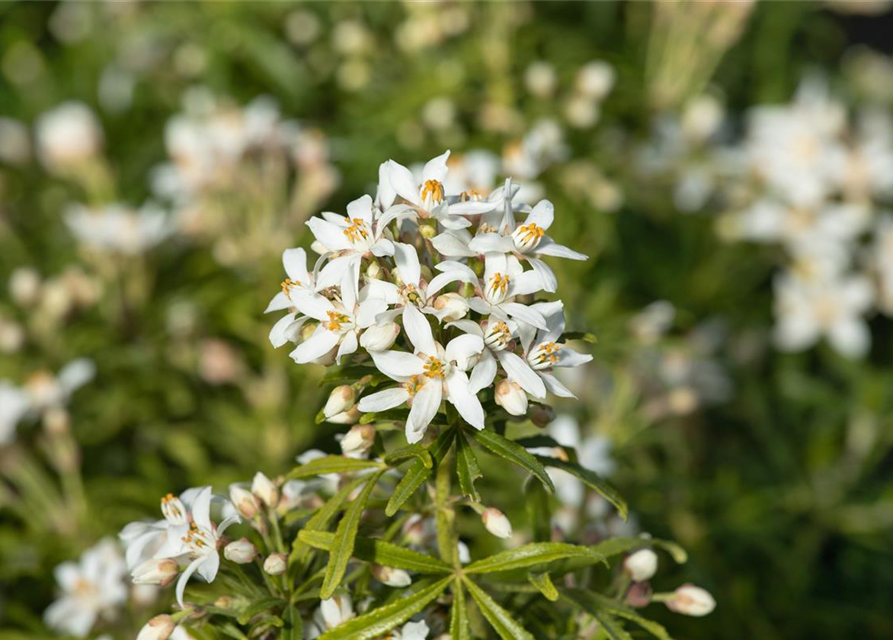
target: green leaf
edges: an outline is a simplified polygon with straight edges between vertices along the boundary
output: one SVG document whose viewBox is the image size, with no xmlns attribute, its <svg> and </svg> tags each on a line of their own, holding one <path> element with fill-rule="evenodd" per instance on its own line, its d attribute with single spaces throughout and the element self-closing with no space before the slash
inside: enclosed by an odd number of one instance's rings
<svg viewBox="0 0 893 640">
<path fill-rule="evenodd" d="M 433 461 L 429 452 L 422 446 L 418 444 L 412 444 L 397 450 L 384 457 L 384 462 L 390 466 L 396 466 L 406 460 L 414 457 L 421 461 L 424 466 L 429 469 L 433 468 Z"/>
<path fill-rule="evenodd" d="M 585 602 L 588 607 L 596 608 L 610 615 L 627 619 L 635 623 L 660 640 L 673 640 L 665 628 L 661 625 L 642 616 L 634 609 L 623 603 L 594 592 L 572 589 L 562 590 L 562 594 L 574 602 Z"/>
<path fill-rule="evenodd" d="M 382 540 L 371 538 L 357 537 L 355 541 L 354 556 L 362 560 L 390 567 L 427 574 L 439 574 L 452 572 L 452 568 L 441 560 L 435 557 L 408 549 Z M 330 551 L 334 545 L 335 533 L 303 530 L 298 534 L 301 541 L 312 547 Z"/>
<path fill-rule="evenodd" d="M 353 552 L 360 520 L 370 495 L 383 471 L 379 472 L 369 478 L 359 495 L 351 502 L 338 526 L 334 537 L 326 572 L 320 592 L 322 600 L 330 598 L 342 580 Z"/>
<path fill-rule="evenodd" d="M 575 463 L 545 456 L 535 456 L 538 460 L 547 466 L 557 468 L 574 475 L 586 485 L 600 494 L 614 506 L 623 520 L 627 520 L 628 514 L 627 504 L 615 489 L 594 472 Z"/>
<path fill-rule="evenodd" d="M 260 614 L 282 605 L 285 602 L 280 598 L 266 598 L 252 603 L 240 611 L 237 619 L 239 623 L 244 625 L 248 623 L 251 619 Z"/>
<path fill-rule="evenodd" d="M 453 578 L 448 576 L 426 587 L 415 593 L 406 596 L 390 604 L 380 607 L 331 629 L 318 638 L 320 640 L 370 640 L 378 638 L 397 626 L 404 623 L 438 597 L 446 588 Z"/>
<path fill-rule="evenodd" d="M 545 542 L 551 540 L 551 530 L 552 510 L 548 494 L 543 485 L 530 476 L 524 484 L 525 503 L 528 519 L 531 524 L 534 541 Z"/>
<path fill-rule="evenodd" d="M 559 594 L 550 577 L 547 572 L 540 573 L 528 572 L 528 579 L 531 584 L 537 588 L 544 597 L 553 602 L 558 600 Z"/>
<path fill-rule="evenodd" d="M 378 462 L 332 455 L 313 460 L 306 464 L 296 467 L 286 476 L 286 480 L 290 480 L 334 473 L 349 473 L 367 469 L 384 468 L 382 464 Z"/>
<path fill-rule="evenodd" d="M 450 632 L 451 640 L 471 640 L 469 621 L 464 589 L 461 580 L 456 579 L 452 585 L 453 601 L 451 611 Z"/>
<path fill-rule="evenodd" d="M 301 617 L 300 612 L 296 606 L 292 603 L 286 607 L 283 616 L 285 624 L 281 636 L 282 640 L 303 640 L 303 621 Z"/>
<path fill-rule="evenodd" d="M 587 342 L 591 344 L 597 344 L 598 340 L 595 334 L 587 332 L 566 332 L 561 336 L 565 341 L 572 340 L 581 340 Z"/>
<path fill-rule="evenodd" d="M 519 569 L 569 558 L 583 558 L 592 562 L 605 562 L 605 556 L 592 548 L 584 546 L 555 542 L 535 542 L 498 553 L 468 565 L 465 569 L 465 573 L 471 574 L 478 573 L 489 573 Z"/>
<path fill-rule="evenodd" d="M 470 431 L 473 438 L 494 454 L 520 466 L 539 479 L 550 492 L 554 494 L 554 486 L 544 467 L 536 458 L 520 445 L 502 436 L 491 430 Z"/>
<path fill-rule="evenodd" d="M 386 507 L 385 514 L 390 517 L 394 515 L 426 480 L 431 476 L 432 469 L 427 467 L 420 461 L 416 461 L 410 467 L 395 489 Z M 455 433 L 455 429 L 447 429 L 427 448 L 435 464 L 439 464 L 449 450 Z"/>
<path fill-rule="evenodd" d="M 591 597 L 594 593 L 578 589 L 568 589 L 561 592 L 563 596 L 585 612 L 593 616 L 599 623 L 609 640 L 632 640 L 631 636 L 613 616 L 604 608 L 599 605 L 599 601 Z"/>
<path fill-rule="evenodd" d="M 317 511 L 304 525 L 304 530 L 325 530 L 353 491 L 362 483 L 366 481 L 366 477 L 357 477 L 343 487 L 321 507 Z M 300 560 L 307 549 L 298 536 L 293 541 L 289 562 L 290 566 Z"/>
<path fill-rule="evenodd" d="M 613 538 L 599 543 L 592 548 L 606 557 L 610 557 L 635 550 L 652 546 L 661 548 L 668 552 L 677 563 L 681 564 L 687 562 L 687 554 L 685 550 L 676 543 L 659 539 L 631 537 Z"/>
<path fill-rule="evenodd" d="M 481 498 L 474 485 L 475 479 L 483 477 L 479 465 L 476 455 L 463 433 L 458 432 L 456 438 L 457 449 L 456 452 L 456 467 L 461 493 L 476 502 L 480 502 Z"/>
<path fill-rule="evenodd" d="M 534 640 L 533 636 L 520 625 L 513 617 L 485 592 L 467 577 L 462 577 L 469 591 L 484 616 L 502 640 Z"/>
</svg>

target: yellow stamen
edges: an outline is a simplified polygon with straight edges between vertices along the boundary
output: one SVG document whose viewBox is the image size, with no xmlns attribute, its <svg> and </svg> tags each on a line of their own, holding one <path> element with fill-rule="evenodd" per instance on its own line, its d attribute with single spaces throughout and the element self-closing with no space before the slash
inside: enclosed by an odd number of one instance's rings
<svg viewBox="0 0 893 640">
<path fill-rule="evenodd" d="M 424 375 L 430 378 L 439 378 L 443 379 L 445 377 L 444 366 L 443 362 L 436 358 L 430 357 L 424 366 Z"/>
<path fill-rule="evenodd" d="M 293 287 L 299 286 L 301 282 L 291 280 L 290 278 L 287 278 L 281 283 L 281 287 L 283 292 L 290 301 L 290 289 Z"/>
<path fill-rule="evenodd" d="M 329 331 L 338 331 L 342 329 L 342 325 L 346 324 L 350 322 L 350 317 L 339 312 L 330 310 L 327 313 L 329 321 L 323 324 Z"/>
<path fill-rule="evenodd" d="M 433 205 L 439 204 L 444 201 L 445 194 L 443 184 L 436 180 L 426 180 L 422 187 L 421 194 L 421 198 L 423 202 L 427 201 L 429 196 Z"/>
<path fill-rule="evenodd" d="M 348 239 L 352 243 L 368 239 L 369 235 L 369 231 L 367 226 L 363 219 L 355 218 L 351 220 L 353 224 L 343 231 L 344 234 Z"/>
</svg>

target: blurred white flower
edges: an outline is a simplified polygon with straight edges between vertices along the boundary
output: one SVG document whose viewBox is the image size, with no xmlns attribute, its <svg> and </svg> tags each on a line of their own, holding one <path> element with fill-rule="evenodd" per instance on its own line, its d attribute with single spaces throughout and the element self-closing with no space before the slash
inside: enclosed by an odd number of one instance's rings
<svg viewBox="0 0 893 640">
<path fill-rule="evenodd" d="M 68 101 L 41 115 L 36 121 L 36 133 L 38 156 L 46 168 L 51 171 L 64 171 L 75 167 L 97 156 L 101 150 L 103 137 L 99 122 L 91 109 L 81 102 Z"/>
<path fill-rule="evenodd" d="M 65 214 L 65 222 L 77 240 L 85 246 L 96 251 L 115 253 L 131 256 L 142 254 L 160 244 L 174 232 L 171 218 L 165 212 L 156 206 L 147 204 L 137 210 L 117 203 L 98 208 L 89 208 L 83 205 L 77 204 L 70 206 Z"/>
</svg>

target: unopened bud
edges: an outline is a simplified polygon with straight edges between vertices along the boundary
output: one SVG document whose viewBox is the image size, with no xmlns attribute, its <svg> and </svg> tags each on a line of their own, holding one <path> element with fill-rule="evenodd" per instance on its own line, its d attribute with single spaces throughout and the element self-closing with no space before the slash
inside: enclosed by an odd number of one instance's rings
<svg viewBox="0 0 893 640">
<path fill-rule="evenodd" d="M 357 392 L 351 385 L 341 385 L 332 390 L 326 403 L 323 411 L 326 418 L 330 418 L 353 407 L 356 401 Z"/>
<path fill-rule="evenodd" d="M 423 238 L 430 239 L 434 238 L 437 234 L 436 221 L 434 224 L 430 224 L 425 221 L 420 220 L 418 226 L 420 234 Z"/>
<path fill-rule="evenodd" d="M 651 603 L 653 592 L 651 585 L 647 582 L 636 582 L 631 585 L 625 597 L 625 603 L 634 608 L 643 608 Z"/>
<path fill-rule="evenodd" d="M 275 553 L 268 556 L 264 562 L 263 568 L 266 573 L 270 575 L 281 575 L 287 570 L 287 559 L 285 555 L 280 553 Z"/>
<path fill-rule="evenodd" d="M 371 279 L 379 279 L 382 274 L 382 270 L 380 266 L 377 261 L 372 261 L 369 265 L 366 270 L 366 276 Z"/>
<path fill-rule="evenodd" d="M 333 424 L 349 424 L 357 422 L 361 418 L 361 413 L 358 407 L 354 406 L 347 410 L 327 418 L 326 421 Z"/>
<path fill-rule="evenodd" d="M 439 316 L 442 321 L 451 322 L 461 319 L 466 316 L 469 310 L 469 305 L 466 298 L 455 292 L 451 292 L 440 295 L 436 298 L 433 305 L 435 310 L 439 312 Z"/>
<path fill-rule="evenodd" d="M 481 516 L 483 524 L 488 531 L 495 536 L 503 539 L 507 539 L 511 537 L 512 533 L 512 527 L 510 522 L 503 512 L 498 509 L 490 507 L 486 509 Z"/>
<path fill-rule="evenodd" d="M 373 565 L 372 572 L 375 579 L 391 587 L 407 587 L 411 585 L 412 581 L 408 573 L 404 570 L 378 565 Z"/>
<path fill-rule="evenodd" d="M 250 541 L 245 538 L 241 538 L 228 544 L 224 549 L 224 554 L 225 558 L 237 564 L 246 564 L 253 561 L 257 554 L 257 549 Z"/>
<path fill-rule="evenodd" d="M 344 454 L 349 456 L 352 455 L 363 454 L 371 448 L 375 440 L 376 430 L 374 426 L 370 425 L 358 425 L 353 426 L 341 440 L 340 445 Z"/>
<path fill-rule="evenodd" d="M 137 640 L 167 640 L 171 635 L 175 629 L 175 625 L 170 615 L 165 614 L 156 616 L 149 620 L 142 628 L 137 636 Z"/>
<path fill-rule="evenodd" d="M 641 549 L 628 556 L 624 561 L 623 566 L 624 570 L 634 582 L 641 582 L 646 581 L 652 578 L 656 572 L 658 565 L 658 557 L 656 553 L 649 549 Z"/>
<path fill-rule="evenodd" d="M 380 325 L 374 325 L 366 329 L 362 334 L 360 338 L 360 343 L 367 351 L 374 352 L 388 350 L 394 343 L 400 332 L 399 325 L 393 322 Z"/>
<path fill-rule="evenodd" d="M 275 486 L 271 480 L 261 472 L 257 472 L 254 477 L 250 491 L 268 507 L 275 507 L 278 502 L 278 492 Z"/>
<path fill-rule="evenodd" d="M 670 610 L 681 614 L 698 617 L 707 615 L 713 611 L 716 605 L 715 601 L 711 594 L 704 589 L 691 584 L 686 584 L 677 588 L 671 598 L 666 601 L 666 605 Z"/>
<path fill-rule="evenodd" d="M 164 587 L 171 583 L 178 574 L 179 570 L 178 563 L 172 559 L 148 559 L 135 567 L 132 573 L 132 583 L 139 585 L 156 585 Z"/>
<path fill-rule="evenodd" d="M 247 520 L 251 520 L 256 516 L 260 509 L 260 505 L 258 500 L 252 492 L 239 485 L 233 484 L 230 488 L 230 500 L 240 515 Z"/>
<path fill-rule="evenodd" d="M 507 380 L 502 380 L 496 385 L 495 392 L 495 400 L 497 404 L 505 409 L 509 414 L 517 416 L 525 415 L 528 408 L 528 398 L 526 392 L 523 391 L 517 383 Z"/>
<path fill-rule="evenodd" d="M 534 404 L 530 409 L 529 419 L 538 427 L 545 428 L 556 419 L 556 415 L 554 409 L 549 406 L 537 404 Z"/>
</svg>

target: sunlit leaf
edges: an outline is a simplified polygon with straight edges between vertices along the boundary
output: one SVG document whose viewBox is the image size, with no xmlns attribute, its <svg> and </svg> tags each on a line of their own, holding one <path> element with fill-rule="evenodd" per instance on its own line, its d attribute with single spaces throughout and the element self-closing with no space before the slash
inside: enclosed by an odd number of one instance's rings
<svg viewBox="0 0 893 640">
<path fill-rule="evenodd" d="M 465 585 L 484 616 L 502 640 L 534 640 L 533 636 L 502 607 L 470 579 L 464 578 Z"/>
<path fill-rule="evenodd" d="M 551 479 L 540 462 L 522 446 L 502 436 L 491 430 L 487 429 L 482 431 L 471 431 L 471 436 L 492 453 L 520 466 L 539 479 L 549 491 L 554 493 L 554 486 Z"/>
<path fill-rule="evenodd" d="M 447 573 L 452 571 L 451 567 L 438 558 L 405 548 L 385 541 L 372 538 L 357 537 L 355 541 L 354 556 L 360 559 L 381 565 L 420 573 L 433 574 Z M 329 551 L 333 548 L 335 538 L 335 534 L 328 532 L 310 531 L 304 530 L 299 533 L 300 540 L 312 547 Z"/>
<path fill-rule="evenodd" d="M 569 558 L 582 558 L 592 562 L 605 562 L 605 556 L 592 548 L 584 546 L 555 542 L 537 542 L 524 545 L 498 553 L 473 563 L 465 567 L 465 573 L 471 574 L 478 573 L 489 573 L 519 569 Z"/>
<path fill-rule="evenodd" d="M 422 486 L 432 473 L 432 469 L 425 466 L 422 461 L 416 460 L 410 467 L 395 489 L 386 507 L 386 516 L 393 516 L 414 493 L 418 488 Z M 447 429 L 427 448 L 435 464 L 439 464 L 449 450 L 455 433 L 454 429 Z"/>
</svg>

